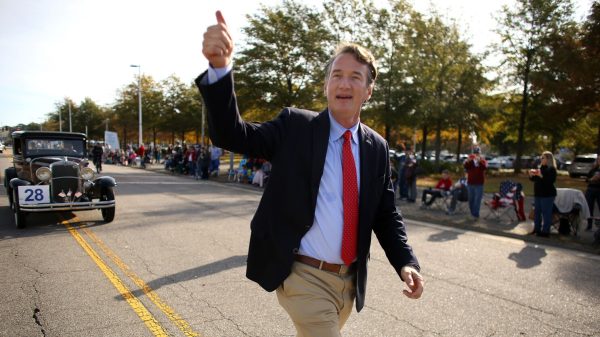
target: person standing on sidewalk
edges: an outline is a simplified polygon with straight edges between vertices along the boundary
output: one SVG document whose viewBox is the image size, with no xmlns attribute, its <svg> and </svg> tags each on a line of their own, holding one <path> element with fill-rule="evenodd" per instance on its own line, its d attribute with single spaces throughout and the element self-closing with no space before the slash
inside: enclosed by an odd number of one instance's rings
<svg viewBox="0 0 600 337">
<path fill-rule="evenodd" d="M 141 168 L 146 168 L 145 161 L 145 148 L 143 142 L 139 147 L 137 153 L 138 157 L 141 159 L 140 162 Z"/>
<path fill-rule="evenodd" d="M 472 154 L 467 159 L 463 165 L 467 173 L 467 182 L 469 205 L 471 215 L 474 219 L 478 219 L 480 215 L 480 209 L 483 196 L 483 187 L 485 179 L 485 171 L 487 168 L 487 162 L 481 154 L 481 151 L 479 147 L 475 147 Z"/>
<path fill-rule="evenodd" d="M 586 230 L 590 231 L 593 228 L 594 210 L 596 203 L 600 209 L 600 156 L 598 156 L 593 167 L 587 175 L 587 180 L 586 178 L 588 184 L 585 193 L 586 200 L 589 208 L 590 218 L 587 219 L 588 222 Z"/>
<path fill-rule="evenodd" d="M 534 233 L 542 237 L 548 237 L 550 232 L 554 202 L 557 192 L 554 185 L 556 180 L 557 173 L 555 161 L 552 152 L 546 151 L 542 153 L 540 166 L 539 169 L 533 169 L 529 171 L 529 179 L 534 182 L 534 229 Z M 543 227 L 542 224 L 542 217 L 543 219 Z"/>
<path fill-rule="evenodd" d="M 195 80 L 207 106 L 210 137 L 214 144 L 227 150 L 269 160 L 272 165 L 270 179 L 252 221 L 246 276 L 268 291 L 276 291 L 280 305 L 287 311 L 295 326 L 299 336 L 337 337 L 350 314 L 355 300 L 357 312 L 364 307 L 371 232 L 375 233 L 391 264 L 408 287 L 403 294 L 416 300 L 422 295 L 424 282 L 419 272 L 419 264 L 407 240 L 404 223 L 395 206 L 390 170 L 388 145 L 382 137 L 360 122 L 361 107 L 370 98 L 377 74 L 372 54 L 356 44 L 341 45 L 326 67 L 324 89 L 329 107 L 320 113 L 294 108 L 284 108 L 276 119 L 263 123 L 248 123 L 241 118 L 234 93 L 232 62 L 233 42 L 221 12 L 216 12 L 217 24 L 209 27 L 204 35 L 203 54 L 209 62 L 209 69 Z"/>
</svg>

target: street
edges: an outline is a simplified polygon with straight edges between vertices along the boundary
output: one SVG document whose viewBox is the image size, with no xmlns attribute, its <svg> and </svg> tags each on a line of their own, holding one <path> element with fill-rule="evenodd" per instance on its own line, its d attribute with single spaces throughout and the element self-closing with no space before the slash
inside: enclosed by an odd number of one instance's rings
<svg viewBox="0 0 600 337">
<path fill-rule="evenodd" d="M 273 293 L 267 293 L 244 276 L 251 219 L 260 199 L 261 190 L 118 166 L 104 165 L 104 173 L 117 179 L 116 196 L 117 210 L 114 222 L 105 224 L 99 211 L 67 212 L 28 215 L 28 228 L 16 230 L 4 187 L 0 191 L 0 336 L 58 336 L 194 336 L 215 337 L 256 336 L 295 336 L 294 327 Z M 402 294 L 403 284 L 390 266 L 375 237 L 371 250 L 366 305 L 361 313 L 353 312 L 342 332 L 343 336 L 600 336 L 600 256 L 442 226 L 407 220 L 409 239 L 420 261 L 426 282 L 424 296 L 419 300 L 410 300 Z M 9 155 L 1 154 L 0 159 L 1 172 L 11 164 Z"/>
</svg>

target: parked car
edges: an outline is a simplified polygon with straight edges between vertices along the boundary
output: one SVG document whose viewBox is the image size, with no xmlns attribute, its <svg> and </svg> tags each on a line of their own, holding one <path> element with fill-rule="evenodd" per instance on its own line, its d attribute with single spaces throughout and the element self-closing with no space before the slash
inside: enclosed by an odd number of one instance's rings
<svg viewBox="0 0 600 337">
<path fill-rule="evenodd" d="M 499 156 L 494 158 L 493 158 L 488 161 L 488 169 L 508 169 L 513 168 L 514 158 L 515 157 L 507 156 Z"/>
<path fill-rule="evenodd" d="M 3 153 L 5 150 L 5 146 L 1 141 L 0 143 L 0 153 Z"/>
<path fill-rule="evenodd" d="M 75 133 L 31 131 L 17 131 L 12 133 L 13 141 L 13 166 L 5 169 L 4 184 L 9 200 L 9 204 L 14 214 L 15 223 L 18 228 L 24 228 L 26 224 L 26 218 L 29 213 L 88 210 L 99 209 L 105 222 L 113 221 L 115 214 L 115 201 L 113 188 L 117 185 L 115 179 L 108 176 L 97 176 L 92 168 L 88 166 L 86 140 L 85 134 Z"/>
<path fill-rule="evenodd" d="M 592 168 L 597 157 L 597 154 L 586 154 L 582 155 L 579 155 L 575 157 L 568 169 L 569 175 L 571 177 L 578 177 L 582 176 L 587 175 Z"/>
</svg>

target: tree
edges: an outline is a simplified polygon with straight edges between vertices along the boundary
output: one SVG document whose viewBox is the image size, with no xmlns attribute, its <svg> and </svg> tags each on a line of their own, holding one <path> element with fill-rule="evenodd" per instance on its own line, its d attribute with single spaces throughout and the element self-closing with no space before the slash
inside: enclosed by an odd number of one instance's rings
<svg viewBox="0 0 600 337">
<path fill-rule="evenodd" d="M 583 41 L 585 64 L 587 67 L 587 75 L 584 85 L 584 93 L 580 96 L 583 96 L 581 101 L 584 102 L 584 108 L 596 123 L 597 134 L 596 141 L 596 153 L 600 156 L 600 2 L 595 0 L 592 5 L 590 14 L 583 26 Z"/>
<path fill-rule="evenodd" d="M 123 137 L 122 141 L 123 145 L 122 148 L 126 148 L 128 141 L 128 135 L 136 131 L 138 123 L 138 84 L 133 82 L 118 90 L 116 101 L 112 108 L 116 117 L 116 124 L 115 129 L 122 130 Z"/>
<path fill-rule="evenodd" d="M 238 100 L 241 111 L 252 111 L 252 116 L 245 117 L 260 120 L 272 118 L 272 113 L 286 106 L 298 106 L 311 109 L 318 109 L 324 106 L 319 103 L 322 96 L 323 65 L 327 59 L 326 44 L 331 40 L 329 32 L 324 28 L 320 13 L 294 1 L 284 1 L 282 5 L 273 7 L 262 7 L 259 13 L 248 17 L 249 25 L 243 29 L 247 38 L 236 62 L 237 69 L 236 76 Z"/>
<path fill-rule="evenodd" d="M 521 159 L 524 149 L 524 135 L 529 105 L 535 97 L 531 91 L 531 73 L 543 71 L 543 60 L 548 54 L 548 48 L 545 44 L 546 38 L 552 34 L 562 34 L 571 23 L 572 7 L 570 0 L 517 0 L 516 5 L 509 7 L 505 5 L 501 11 L 501 15 L 498 20 L 499 26 L 497 31 L 501 38 L 502 42 L 496 49 L 503 55 L 507 82 L 507 86 L 520 86 L 522 93 L 521 107 L 518 125 L 518 135 L 516 161 L 514 168 L 515 173 L 519 173 L 521 169 Z"/>
<path fill-rule="evenodd" d="M 461 139 L 464 125 L 468 128 L 472 126 L 480 110 L 477 105 L 479 96 L 483 94 L 483 90 L 486 83 L 479 58 L 472 55 L 469 51 L 469 45 L 461 39 L 456 25 L 447 25 L 439 14 L 432 12 L 428 18 L 418 13 L 413 14 L 409 35 L 406 39 L 410 51 L 407 76 L 412 79 L 415 90 L 416 105 L 415 122 L 422 130 L 423 137 L 422 156 L 425 157 L 428 133 L 433 129 L 435 133 L 435 153 L 436 163 L 439 163 L 442 140 L 442 131 L 453 125 L 458 126 Z M 459 148 L 456 153 L 461 153 Z"/>
<path fill-rule="evenodd" d="M 90 98 L 86 97 L 83 102 L 79 105 L 76 113 L 73 117 L 73 131 L 78 132 L 86 133 L 89 139 L 104 139 L 104 116 L 106 115 L 105 111 Z"/>
<path fill-rule="evenodd" d="M 383 125 L 383 133 L 386 140 L 391 141 L 392 130 L 403 124 L 409 124 L 409 115 L 415 110 L 415 88 L 410 75 L 410 50 L 411 45 L 406 43 L 407 37 L 410 33 L 410 19 L 414 12 L 411 6 L 404 0 L 390 2 L 391 9 L 381 9 L 375 12 L 370 18 L 372 34 L 366 36 L 373 36 L 365 42 L 370 47 L 378 61 L 378 65 L 380 73 L 379 79 L 370 102 L 365 109 L 364 117 L 371 119 L 377 125 Z"/>
<path fill-rule="evenodd" d="M 61 130 L 66 132 L 69 131 L 69 118 L 71 115 L 71 125 L 73 115 L 78 108 L 77 106 L 71 98 L 65 97 L 62 102 L 56 102 L 54 111 L 47 114 L 47 120 L 46 122 L 52 130 L 60 131 Z M 75 131 L 75 129 L 72 130 Z"/>
</svg>

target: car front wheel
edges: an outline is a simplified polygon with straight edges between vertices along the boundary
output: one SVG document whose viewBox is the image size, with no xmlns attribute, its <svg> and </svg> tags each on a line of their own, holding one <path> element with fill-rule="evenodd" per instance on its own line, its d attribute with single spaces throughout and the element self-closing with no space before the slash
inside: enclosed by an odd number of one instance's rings
<svg viewBox="0 0 600 337">
<path fill-rule="evenodd" d="M 108 208 L 102 208 L 101 211 L 103 219 L 106 223 L 111 222 L 114 220 L 115 212 L 115 206 Z M 102 192 L 100 200 L 103 201 L 109 201 L 114 200 L 114 193 L 112 189 L 113 188 L 107 188 Z"/>
<path fill-rule="evenodd" d="M 25 213 L 20 210 L 20 207 L 18 203 L 18 198 L 16 190 L 13 190 L 12 199 L 12 206 L 14 215 L 14 219 L 16 227 L 20 229 L 25 228 L 26 224 L 25 217 Z"/>
</svg>

